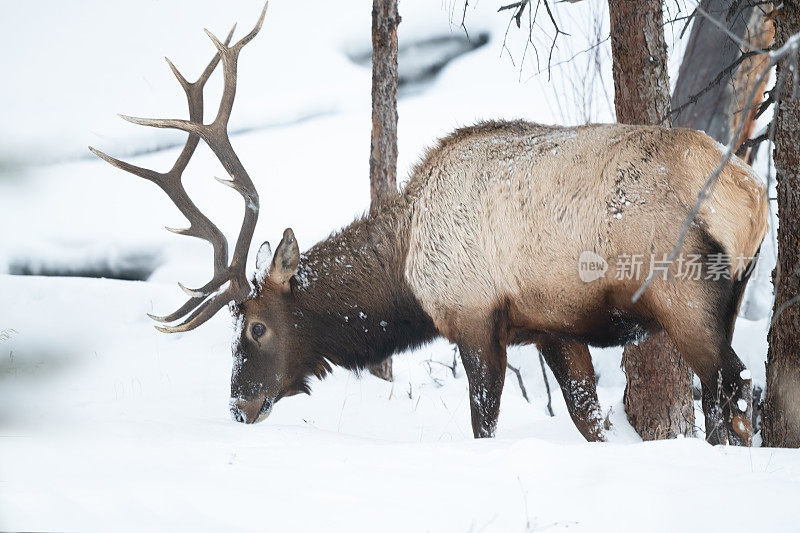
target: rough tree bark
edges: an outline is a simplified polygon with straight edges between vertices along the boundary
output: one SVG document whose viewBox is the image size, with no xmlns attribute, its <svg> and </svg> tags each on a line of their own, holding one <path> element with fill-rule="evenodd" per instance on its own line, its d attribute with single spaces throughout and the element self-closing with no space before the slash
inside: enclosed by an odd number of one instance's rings
<svg viewBox="0 0 800 533">
<path fill-rule="evenodd" d="M 383 198 L 396 193 L 397 143 L 397 126 L 398 46 L 397 29 L 401 19 L 398 13 L 397 0 L 373 0 L 372 17 L 372 40 L 373 44 L 372 67 L 372 128 L 370 158 L 371 211 L 375 210 Z M 392 361 L 390 357 L 384 363 L 370 367 L 369 372 L 388 381 L 392 381 Z"/>
<path fill-rule="evenodd" d="M 610 27 L 615 93 L 615 106 L 618 122 L 630 124 L 659 124 L 668 113 L 670 107 L 669 86 L 667 67 L 667 54 L 663 31 L 662 0 L 646 0 L 638 2 L 632 2 L 624 0 L 609 0 Z"/>
<path fill-rule="evenodd" d="M 790 73 L 786 78 L 786 85 L 778 102 L 773 156 L 777 179 L 778 216 L 780 223 L 778 230 L 778 261 L 773 275 L 775 290 L 774 316 L 777 317 L 769 332 L 769 349 L 767 361 L 767 388 L 763 411 L 762 437 L 764 445 L 776 447 L 800 447 L 800 302 L 791 300 L 800 294 L 800 149 L 800 100 L 795 92 L 793 77 Z M 788 37 L 800 31 L 800 0 L 784 0 L 782 13 L 775 20 L 777 45 L 783 45 Z M 787 65 L 778 65 L 778 78 L 782 71 Z"/>
<path fill-rule="evenodd" d="M 759 74 L 770 60 L 761 54 L 747 59 L 732 70 L 729 68 L 743 55 L 740 46 L 704 16 L 698 15 L 694 22 L 681 65 L 672 99 L 672 109 L 681 109 L 672 119 L 673 125 L 701 130 L 722 144 L 727 145 L 738 128 L 742 119 L 747 121 L 739 139 L 734 140 L 737 147 L 752 135 L 758 106 L 762 99 L 767 79 L 761 81 L 761 88 L 755 92 L 754 101 L 747 102 L 746 98 L 751 94 Z M 775 35 L 771 20 L 764 16 L 764 9 L 743 3 L 739 0 L 703 0 L 700 5 L 708 14 L 727 26 L 730 32 L 757 48 L 767 48 Z M 706 433 L 706 439 L 713 443 L 722 444 L 728 440 L 724 432 Z M 705 428 L 720 427 L 717 420 L 707 414 Z M 753 427 L 757 427 L 760 416 L 759 405 L 754 405 Z M 719 75 L 724 72 L 724 76 L 720 80 Z"/>
<path fill-rule="evenodd" d="M 625 0 L 609 0 L 610 26 L 617 122 L 631 124 L 669 124 L 668 114 L 670 102 L 666 47 L 663 30 L 662 0 L 644 0 L 636 2 Z M 629 422 L 644 440 L 651 440 L 692 434 L 694 423 L 692 395 L 692 374 L 665 333 L 659 331 L 637 345 L 626 345 L 623 356 L 623 365 L 628 379 L 623 399 Z"/>
</svg>

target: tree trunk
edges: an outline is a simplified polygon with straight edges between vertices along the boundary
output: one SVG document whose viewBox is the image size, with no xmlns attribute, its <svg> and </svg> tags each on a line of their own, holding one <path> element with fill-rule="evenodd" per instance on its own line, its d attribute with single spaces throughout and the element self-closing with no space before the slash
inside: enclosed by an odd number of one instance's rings
<svg viewBox="0 0 800 533">
<path fill-rule="evenodd" d="M 769 332 L 769 349 L 767 361 L 767 389 L 763 412 L 763 445 L 775 447 L 800 447 L 800 306 L 797 301 L 789 305 L 792 299 L 800 294 L 800 150 L 800 100 L 794 95 L 793 76 L 789 73 L 776 109 L 776 124 L 773 156 L 776 170 L 779 226 L 778 231 L 778 257 L 774 277 L 775 294 L 774 315 L 776 319 Z M 782 14 L 776 18 L 776 44 L 783 45 L 788 37 L 800 31 L 800 0 L 784 0 Z M 778 78 L 788 65 L 778 66 Z M 796 64 L 797 57 L 791 59 Z"/>
<path fill-rule="evenodd" d="M 681 435 L 689 436 L 693 434 L 694 422 L 694 408 L 692 398 L 692 373 L 667 335 L 662 331 L 652 335 L 638 345 L 631 344 L 625 347 L 622 362 L 627 381 L 624 397 L 625 410 L 629 421 L 643 440 L 655 440 L 671 438 Z"/>
<path fill-rule="evenodd" d="M 635 2 L 624 0 L 609 0 L 610 27 L 615 91 L 615 106 L 618 122 L 629 124 L 659 124 L 668 113 L 670 104 L 666 46 L 664 38 L 661 0 L 646 0 Z"/>
<path fill-rule="evenodd" d="M 679 113 L 673 116 L 673 125 L 701 130 L 725 146 L 732 141 L 731 137 L 737 130 L 743 117 L 747 122 L 739 139 L 733 140 L 737 147 L 753 134 L 757 106 L 762 101 L 767 79 L 762 80 L 760 90 L 755 91 L 754 101 L 749 102 L 745 99 L 752 93 L 759 74 L 766 65 L 768 58 L 760 55 L 747 59 L 729 73 L 716 85 L 712 85 L 721 73 L 730 67 L 742 54 L 740 47 L 724 32 L 705 17 L 698 14 L 694 22 L 681 65 L 672 100 L 673 110 L 685 105 Z M 748 5 L 736 0 L 703 0 L 701 7 L 710 15 L 726 26 L 730 32 L 757 48 L 767 48 L 774 37 L 773 24 L 761 8 Z M 761 415 L 759 405 L 753 404 L 753 427 L 758 428 Z M 713 427 L 719 423 L 715 417 L 706 414 L 706 428 Z M 710 435 L 706 438 L 715 443 L 724 443 L 721 435 Z M 704 94 L 697 96 L 708 88 Z"/>
<path fill-rule="evenodd" d="M 371 212 L 375 211 L 383 198 L 396 193 L 397 143 L 397 126 L 398 46 L 397 29 L 401 19 L 398 13 L 397 0 L 373 0 L 372 19 L 372 37 L 373 45 L 372 68 L 372 127 L 370 159 Z M 388 381 L 392 381 L 392 360 L 390 358 L 380 364 L 369 367 L 369 372 Z"/>
<path fill-rule="evenodd" d="M 661 0 L 645 0 L 637 2 L 626 0 L 609 0 L 611 41 L 617 122 L 631 124 L 669 124 L 668 115 L 670 104 L 666 46 L 664 38 Z M 627 416 L 633 427 L 644 440 L 651 440 L 692 434 L 694 424 L 692 394 L 692 374 L 665 333 L 660 331 L 639 344 L 626 346 L 623 356 L 623 365 L 627 378 L 624 400 Z"/>
</svg>

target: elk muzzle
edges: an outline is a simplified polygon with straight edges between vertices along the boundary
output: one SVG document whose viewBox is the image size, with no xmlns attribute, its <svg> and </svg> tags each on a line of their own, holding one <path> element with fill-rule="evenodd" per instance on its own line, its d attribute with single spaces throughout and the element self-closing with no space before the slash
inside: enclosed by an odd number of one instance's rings
<svg viewBox="0 0 800 533">
<path fill-rule="evenodd" d="M 251 400 L 239 398 L 231 398 L 230 402 L 230 406 L 232 418 L 238 422 L 249 424 L 260 422 L 267 418 L 271 412 L 274 404 L 272 400 L 268 399 L 264 393 Z"/>
</svg>

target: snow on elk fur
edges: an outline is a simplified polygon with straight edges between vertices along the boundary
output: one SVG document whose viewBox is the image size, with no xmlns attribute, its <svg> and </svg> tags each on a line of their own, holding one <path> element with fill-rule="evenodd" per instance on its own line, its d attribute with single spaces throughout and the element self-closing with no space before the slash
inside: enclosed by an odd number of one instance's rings
<svg viewBox="0 0 800 533">
<path fill-rule="evenodd" d="M 750 441 L 751 380 L 731 346 L 732 328 L 752 264 L 768 226 L 765 188 L 749 167 L 735 158 L 723 168 L 711 198 L 704 203 L 686 238 L 683 251 L 707 262 L 724 256 L 723 275 L 681 276 L 679 263 L 671 263 L 635 303 L 631 297 L 648 275 L 613 275 L 604 268 L 628 257 L 663 258 L 672 250 L 681 225 L 721 157 L 717 144 L 705 134 L 688 129 L 616 125 L 589 125 L 570 128 L 515 122 L 486 122 L 460 129 L 438 142 L 415 167 L 406 188 L 370 213 L 301 254 L 292 230 L 287 229 L 271 260 L 267 242 L 258 253 L 256 279 L 247 280 L 245 265 L 258 214 L 258 193 L 228 140 L 227 125 L 234 99 L 238 53 L 260 31 L 264 12 L 253 31 L 231 47 L 209 34 L 218 52 L 198 81 L 190 84 L 170 63 L 189 100 L 190 120 L 125 119 L 141 125 L 182 129 L 190 135 L 175 166 L 165 174 L 137 167 L 92 150 L 111 164 L 158 184 L 192 224 L 175 232 L 208 240 L 214 247 L 214 279 L 197 290 L 183 288 L 191 297 L 176 313 L 154 319 L 168 324 L 187 316 L 179 325 L 158 327 L 165 333 L 193 330 L 229 303 L 237 323 L 231 391 L 231 413 L 236 420 L 250 424 L 265 419 L 279 399 L 309 390 L 308 378 L 325 376 L 333 364 L 356 370 L 442 335 L 458 346 L 468 378 L 474 437 L 491 437 L 496 429 L 509 345 L 533 343 L 540 349 L 558 380 L 576 426 L 588 440 L 604 440 L 589 345 L 608 346 L 625 343 L 664 328 L 702 382 L 704 411 L 717 413 L 732 442 L 746 444 Z M 245 199 L 245 217 L 229 264 L 226 238 L 187 196 L 180 178 L 200 139 L 209 145 L 230 175 L 229 185 Z M 203 125 L 203 85 L 221 59 L 225 82 L 219 113 L 212 124 Z M 581 275 L 579 267 L 586 254 L 606 266 L 589 279 Z"/>
</svg>

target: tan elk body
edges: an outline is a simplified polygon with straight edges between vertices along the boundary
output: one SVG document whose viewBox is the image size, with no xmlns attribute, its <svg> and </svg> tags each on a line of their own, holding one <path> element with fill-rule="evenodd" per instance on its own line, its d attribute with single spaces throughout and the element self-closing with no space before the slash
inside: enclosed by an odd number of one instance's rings
<svg viewBox="0 0 800 533">
<path fill-rule="evenodd" d="M 234 97 L 238 53 L 259 31 L 264 13 L 254 31 L 231 48 L 212 37 L 219 53 L 196 84 L 188 84 L 176 71 L 190 103 L 190 121 L 130 119 L 143 125 L 179 128 L 191 133 L 183 153 L 170 173 L 160 173 L 132 166 L 95 151 L 110 163 L 160 184 L 192 223 L 186 234 L 204 238 L 215 246 L 215 275 L 207 286 L 188 291 L 191 298 L 178 312 L 156 319 L 168 323 L 189 315 L 180 325 L 160 327 L 165 331 L 185 331 L 197 327 L 229 302 L 238 325 L 231 385 L 231 411 L 236 420 L 251 423 L 265 419 L 280 398 L 309 390 L 308 377 L 326 375 L 332 363 L 356 370 L 441 335 L 458 345 L 469 382 L 473 429 L 476 438 L 494 435 L 506 365 L 507 345 L 536 343 L 558 380 L 574 422 L 588 440 L 602 440 L 603 432 L 588 345 L 610 346 L 625 343 L 663 327 L 702 382 L 707 423 L 725 424 L 732 442 L 749 442 L 750 378 L 730 345 L 733 326 L 751 265 L 767 229 L 765 187 L 750 168 L 736 158 L 726 164 L 709 199 L 703 205 L 687 235 L 682 251 L 707 261 L 724 256 L 724 276 L 681 277 L 680 260 L 669 266 L 671 277 L 655 280 L 635 304 L 631 298 L 647 277 L 651 259 L 660 260 L 671 251 L 702 186 L 723 157 L 719 145 L 704 134 L 688 129 L 614 125 L 592 125 L 570 128 L 515 122 L 487 122 L 458 130 L 432 147 L 415 167 L 403 191 L 301 255 L 292 231 L 287 229 L 269 265 L 266 242 L 258 253 L 256 278 L 247 282 L 244 267 L 258 212 L 258 195 L 227 139 L 227 122 Z M 181 175 L 200 137 L 210 145 L 232 177 L 229 184 L 245 197 L 246 215 L 230 265 L 227 261 L 227 246 L 218 229 L 193 206 L 180 183 Z M 217 119 L 211 125 L 202 125 L 202 85 L 221 56 L 226 85 Z M 610 270 L 588 281 L 580 274 L 580 260 L 586 253 L 604 262 Z M 617 276 L 612 267 L 625 257 L 643 257 L 644 264 L 638 276 Z"/>
<path fill-rule="evenodd" d="M 591 250 L 611 263 L 621 254 L 662 257 L 673 249 L 681 225 L 705 181 L 720 162 L 719 144 L 704 134 L 690 129 L 616 125 L 593 125 L 571 128 L 535 125 L 523 122 L 490 122 L 459 130 L 439 143 L 414 170 L 405 192 L 411 219 L 406 276 L 422 306 L 449 339 L 447 315 L 459 316 L 509 302 L 521 322 L 513 326 L 558 332 L 571 337 L 581 330 L 587 314 L 610 302 L 621 308 L 631 307 L 630 299 L 643 280 L 617 281 L 611 274 L 587 285 L 578 275 L 579 254 Z M 754 257 L 766 231 L 766 199 L 762 183 L 749 167 L 737 159 L 725 167 L 713 195 L 702 207 L 697 222 L 730 256 Z M 677 307 L 697 297 L 677 282 L 654 287 L 648 299 L 666 300 L 671 295 Z M 688 245 L 703 248 L 697 233 Z"/>
</svg>

